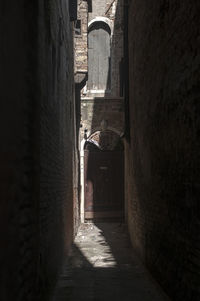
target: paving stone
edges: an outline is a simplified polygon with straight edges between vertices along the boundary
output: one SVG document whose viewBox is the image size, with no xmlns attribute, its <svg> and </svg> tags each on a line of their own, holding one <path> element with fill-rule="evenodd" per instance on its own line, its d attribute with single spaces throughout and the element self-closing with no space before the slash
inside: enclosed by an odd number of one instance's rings
<svg viewBox="0 0 200 301">
<path fill-rule="evenodd" d="M 159 286 L 154 282 L 137 257 L 134 253 L 130 245 L 125 225 L 118 223 L 100 223 L 96 224 L 88 223 L 81 226 L 74 242 L 73 249 L 64 269 L 57 286 L 53 301 L 61 301 L 65 300 L 74 301 L 96 301 L 119 300 L 128 301 L 132 300 L 137 301 L 162 301 L 169 300 Z"/>
</svg>

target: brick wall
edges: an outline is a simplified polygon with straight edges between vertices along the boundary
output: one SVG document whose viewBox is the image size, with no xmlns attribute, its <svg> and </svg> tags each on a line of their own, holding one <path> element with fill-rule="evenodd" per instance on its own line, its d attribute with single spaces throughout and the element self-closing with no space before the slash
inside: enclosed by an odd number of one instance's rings
<svg viewBox="0 0 200 301">
<path fill-rule="evenodd" d="M 128 205 L 128 223 L 133 245 L 152 273 L 174 300 L 200 300 L 200 278 L 199 274 L 200 264 L 200 222 L 198 193 L 199 187 L 199 168 L 200 164 L 198 135 L 199 131 L 200 60 L 199 49 L 200 44 L 199 23 L 200 4 L 194 1 L 151 1 L 130 1 L 129 17 L 130 105 L 130 119 L 131 137 L 130 144 L 126 143 L 126 186 Z"/>
<path fill-rule="evenodd" d="M 63 250 L 67 253 L 73 236 L 73 166 L 72 162 L 75 139 L 74 125 L 73 66 L 73 47 L 72 26 L 68 21 L 68 9 L 66 1 L 49 1 L 47 6 L 44 5 L 46 2 L 40 4 L 39 29 L 39 80 L 40 102 L 40 162 L 41 166 L 40 183 L 40 241 L 41 245 L 40 250 L 40 259 L 42 263 L 41 272 L 43 278 L 41 285 L 45 288 L 55 281 L 55 276 L 62 262 Z"/>
<path fill-rule="evenodd" d="M 37 108 L 34 90 L 36 87 L 36 68 L 35 70 L 36 58 L 33 52 L 37 52 L 36 45 L 35 19 L 37 12 L 37 5 L 26 4 L 21 1 L 20 3 L 1 1 L 0 10 L 0 36 L 1 52 L 0 56 L 1 92 L 1 131 L 1 138 L 0 159 L 1 163 L 0 182 L 1 187 L 0 192 L 1 197 L 0 208 L 0 243 L 1 247 L 0 254 L 1 267 L 0 284 L 0 298 L 2 301 L 13 300 L 33 300 L 33 291 L 36 298 L 37 292 L 38 246 L 39 240 L 38 221 L 38 214 L 37 210 L 39 197 L 37 189 L 37 182 L 36 178 L 37 172 L 35 161 L 38 153 L 35 141 L 36 121 L 35 117 Z"/>
<path fill-rule="evenodd" d="M 72 30 L 69 20 L 67 1 L 37 1 L 33 4 L 25 3 L 28 1 L 12 2 L 1 1 L 0 8 L 0 41 L 1 47 L 0 62 L 1 66 L 0 71 L 2 81 L 1 90 L 2 107 L 1 112 L 1 147 L 0 151 L 1 169 L 0 175 L 1 183 L 0 224 L 0 240 L 1 246 L 0 259 L 1 263 L 0 296 L 1 301 L 16 300 L 44 300 L 54 283 L 62 261 L 63 255 L 69 248 L 73 234 L 72 222 L 73 218 L 72 156 L 75 151 L 74 139 L 73 66 L 73 53 Z"/>
<path fill-rule="evenodd" d="M 79 72 L 83 73 L 87 73 L 88 69 L 88 52 L 87 48 L 88 46 L 87 41 L 88 21 L 88 6 L 87 1 L 83 0 L 79 0 L 78 3 L 78 14 L 77 19 L 81 21 L 80 28 L 80 34 L 75 34 L 75 42 L 74 46 L 75 50 L 75 73 Z"/>
<path fill-rule="evenodd" d="M 107 7 L 105 16 L 112 20 L 113 24 L 113 32 L 111 44 L 111 93 L 112 95 L 123 96 L 123 92 L 119 91 L 124 88 L 122 88 L 123 83 L 122 82 L 123 78 L 122 67 L 122 60 L 124 55 L 123 42 L 124 34 L 123 36 L 124 26 L 123 14 L 124 8 L 124 2 L 123 0 L 119 0 L 114 2 L 112 6 L 109 5 L 113 2 L 111 2 L 108 6 L 108 0 L 107 2 L 106 9 Z"/>
<path fill-rule="evenodd" d="M 81 122 L 82 126 L 80 132 L 81 140 L 84 136 L 84 129 L 87 128 L 87 136 L 97 131 L 102 130 L 101 124 L 102 120 L 106 120 L 108 129 L 116 131 L 121 135 L 124 130 L 124 102 L 122 98 L 113 98 L 115 99 L 108 98 L 104 98 L 103 102 L 101 98 L 97 98 L 93 99 L 85 99 L 81 101 Z"/>
</svg>

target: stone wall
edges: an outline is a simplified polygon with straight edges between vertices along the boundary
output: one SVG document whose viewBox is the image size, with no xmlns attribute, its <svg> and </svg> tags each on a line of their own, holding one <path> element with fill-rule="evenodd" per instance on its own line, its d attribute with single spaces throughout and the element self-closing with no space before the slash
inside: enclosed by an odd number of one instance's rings
<svg viewBox="0 0 200 301">
<path fill-rule="evenodd" d="M 199 53 L 200 41 L 199 29 L 200 25 L 200 4 L 194 1 L 156 1 L 152 2 L 138 0 L 130 1 L 129 14 L 130 108 L 130 143 L 126 142 L 126 187 L 128 203 L 128 223 L 132 242 L 134 247 L 152 273 L 174 300 L 200 300 L 200 235 L 199 182 L 199 169 L 200 163 L 198 134 L 200 129 L 199 118 L 200 72 L 200 57 Z"/>
<path fill-rule="evenodd" d="M 34 5 L 25 1 L 15 2 L 0 1 L 0 42 L 1 46 L 0 61 L 0 72 L 3 83 L 1 90 L 2 107 L 1 112 L 1 143 L 0 156 L 1 164 L 0 181 L 1 185 L 0 224 L 0 242 L 1 246 L 0 257 L 1 266 L 0 291 L 0 297 L 1 301 L 16 300 L 44 300 L 54 283 L 64 254 L 68 251 L 73 235 L 72 220 L 73 216 L 72 155 L 75 151 L 74 140 L 73 59 L 72 28 L 69 22 L 68 1 L 35 1 Z"/>
</svg>

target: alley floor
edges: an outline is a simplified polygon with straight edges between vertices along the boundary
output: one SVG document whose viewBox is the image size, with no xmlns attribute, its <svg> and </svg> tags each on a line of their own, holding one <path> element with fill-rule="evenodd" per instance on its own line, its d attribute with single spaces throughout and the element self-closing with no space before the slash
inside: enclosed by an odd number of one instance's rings
<svg viewBox="0 0 200 301">
<path fill-rule="evenodd" d="M 56 288 L 53 301 L 106 301 L 110 300 L 131 301 L 160 301 L 169 300 L 144 268 L 133 252 L 130 245 L 125 225 L 118 223 L 88 223 L 82 224 L 76 237 L 72 251 L 64 267 Z"/>
</svg>

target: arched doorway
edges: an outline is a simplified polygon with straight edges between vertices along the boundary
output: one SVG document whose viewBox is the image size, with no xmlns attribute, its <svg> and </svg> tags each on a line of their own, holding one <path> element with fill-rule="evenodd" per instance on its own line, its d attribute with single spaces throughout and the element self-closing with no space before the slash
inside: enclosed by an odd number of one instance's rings
<svg viewBox="0 0 200 301">
<path fill-rule="evenodd" d="M 105 131 L 101 132 L 99 131 L 92 135 L 85 143 L 84 156 L 84 172 L 85 210 L 85 220 L 105 220 L 109 221 L 118 220 L 123 220 L 124 214 L 124 156 L 123 143 L 118 135 L 111 131 Z"/>
<path fill-rule="evenodd" d="M 87 86 L 88 90 L 110 90 L 110 42 L 111 44 L 110 38 L 111 32 L 110 28 L 108 24 L 102 21 L 96 21 L 89 27 L 88 36 L 88 81 Z"/>
</svg>

